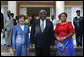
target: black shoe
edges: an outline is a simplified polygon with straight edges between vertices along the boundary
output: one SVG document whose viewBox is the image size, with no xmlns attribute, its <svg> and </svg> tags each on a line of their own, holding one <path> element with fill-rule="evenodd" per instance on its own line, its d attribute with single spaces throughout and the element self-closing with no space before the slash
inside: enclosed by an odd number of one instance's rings
<svg viewBox="0 0 84 57">
<path fill-rule="evenodd" d="M 79 46 L 82 47 L 82 45 Z"/>
<path fill-rule="evenodd" d="M 76 46 L 79 47 L 79 45 Z"/>
</svg>

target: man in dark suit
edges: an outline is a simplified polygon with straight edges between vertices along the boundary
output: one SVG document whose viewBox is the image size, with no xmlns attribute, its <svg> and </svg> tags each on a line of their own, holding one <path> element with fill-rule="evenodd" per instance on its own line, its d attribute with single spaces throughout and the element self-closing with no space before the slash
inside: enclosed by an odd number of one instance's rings
<svg viewBox="0 0 84 57">
<path fill-rule="evenodd" d="M 14 19 L 14 13 L 9 14 L 11 15 L 13 22 L 14 27 L 16 24 L 17 26 L 16 19 Z"/>
<path fill-rule="evenodd" d="M 83 32 L 83 18 L 84 17 L 80 16 L 80 10 L 78 10 L 76 11 L 77 15 L 75 18 L 74 16 L 73 23 L 75 27 L 76 35 L 76 39 L 77 47 L 82 46 L 82 42 Z"/>
<path fill-rule="evenodd" d="M 47 12 L 45 10 L 41 10 L 39 14 L 40 15 L 40 19 L 39 20 L 35 20 L 32 26 L 30 38 L 30 41 L 31 45 L 30 43 L 31 46 L 35 44 L 36 56 L 49 56 L 50 54 L 50 45 L 54 45 L 54 35 L 53 26 L 52 21 L 51 23 L 48 19 L 47 21 L 46 18 Z"/>
<path fill-rule="evenodd" d="M 4 20 L 3 13 L 1 13 L 1 31 L 2 33 L 2 29 L 4 28 Z"/>
</svg>

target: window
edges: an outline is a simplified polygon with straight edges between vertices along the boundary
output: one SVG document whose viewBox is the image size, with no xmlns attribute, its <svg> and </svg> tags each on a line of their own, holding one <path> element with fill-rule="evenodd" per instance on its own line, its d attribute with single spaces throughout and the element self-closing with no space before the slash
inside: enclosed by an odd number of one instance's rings
<svg viewBox="0 0 84 57">
<path fill-rule="evenodd" d="M 49 7 L 47 8 L 42 7 L 41 9 L 41 7 L 37 8 L 38 7 L 33 7 L 31 8 L 27 8 L 27 14 L 30 18 L 34 13 L 36 16 L 39 16 L 39 11 L 42 10 L 42 9 L 47 11 L 47 17 L 50 17 L 50 8 Z"/>
</svg>

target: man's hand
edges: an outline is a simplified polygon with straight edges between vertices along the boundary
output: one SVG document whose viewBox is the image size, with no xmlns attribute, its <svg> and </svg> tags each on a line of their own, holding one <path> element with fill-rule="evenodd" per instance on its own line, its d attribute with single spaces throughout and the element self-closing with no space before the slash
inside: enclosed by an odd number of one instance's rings
<svg viewBox="0 0 84 57">
<path fill-rule="evenodd" d="M 30 44 L 31 47 L 35 47 L 35 44 Z"/>
<path fill-rule="evenodd" d="M 16 49 L 13 49 L 14 54 L 16 51 Z"/>
</svg>

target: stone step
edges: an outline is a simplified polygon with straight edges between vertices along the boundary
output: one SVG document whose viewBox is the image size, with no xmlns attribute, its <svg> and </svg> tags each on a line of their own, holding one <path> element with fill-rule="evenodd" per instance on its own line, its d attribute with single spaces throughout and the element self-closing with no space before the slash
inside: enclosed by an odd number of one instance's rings
<svg viewBox="0 0 84 57">
<path fill-rule="evenodd" d="M 75 55 L 78 56 L 83 56 L 83 46 L 82 48 L 80 47 L 79 47 L 74 49 L 75 51 Z"/>
<path fill-rule="evenodd" d="M 80 47 L 78 48 L 73 49 L 76 51 L 74 52 L 78 51 L 79 52 L 83 52 L 83 48 Z"/>
<path fill-rule="evenodd" d="M 1 56 L 13 56 L 12 48 L 10 48 L 4 47 L 6 48 L 1 48 Z M 75 55 L 78 56 L 83 56 L 83 48 L 74 48 L 75 52 Z M 30 50 L 31 51 L 27 52 L 27 56 L 35 56 L 35 49 L 34 48 L 30 48 Z M 56 56 L 56 48 L 52 49 L 54 50 L 50 49 L 51 52 L 50 53 L 51 56 Z"/>
</svg>

